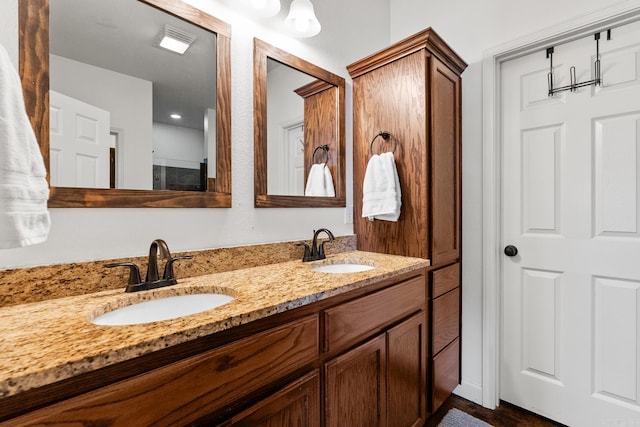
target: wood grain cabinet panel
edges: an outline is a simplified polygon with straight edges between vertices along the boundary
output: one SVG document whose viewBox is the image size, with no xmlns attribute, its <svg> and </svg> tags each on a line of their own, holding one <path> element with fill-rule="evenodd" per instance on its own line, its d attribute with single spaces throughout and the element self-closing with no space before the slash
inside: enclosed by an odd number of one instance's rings
<svg viewBox="0 0 640 427">
<path fill-rule="evenodd" d="M 439 353 L 443 348 L 460 335 L 460 288 L 456 288 L 451 291 L 433 300 L 432 315 L 432 351 L 434 355 Z"/>
<path fill-rule="evenodd" d="M 440 266 L 460 259 L 461 211 L 461 143 L 460 139 L 461 115 L 461 77 L 439 61 L 432 57 L 431 64 L 431 147 L 430 151 L 431 179 L 431 230 L 432 234 L 430 256 L 433 265 Z"/>
<path fill-rule="evenodd" d="M 345 347 L 346 345 L 367 337 L 381 330 L 388 325 L 424 308 L 426 300 L 426 285 L 423 275 L 392 287 L 327 310 L 325 312 L 325 350 L 329 353 Z"/>
<path fill-rule="evenodd" d="M 238 427 L 321 427 L 320 408 L 320 384 L 319 371 L 316 369 L 302 377 L 224 423 L 220 426 L 225 427 L 233 426 Z"/>
<path fill-rule="evenodd" d="M 362 426 L 383 426 L 386 421 L 386 336 L 383 334 L 330 361 L 325 364 L 326 385 L 325 389 L 326 402 L 325 413 L 326 427 Z"/>
<path fill-rule="evenodd" d="M 431 292 L 432 298 L 436 298 L 441 295 L 461 285 L 460 278 L 460 262 L 452 265 L 431 271 Z"/>
<path fill-rule="evenodd" d="M 338 426 L 380 426 L 399 427 L 422 426 L 426 420 L 426 373 L 425 316 L 424 312 L 419 312 L 378 336 L 334 359 L 325 364 L 326 380 L 326 423 L 327 427 Z"/>
<path fill-rule="evenodd" d="M 9 421 L 6 425 L 24 426 L 45 424 L 126 426 L 143 425 L 171 426 L 182 425 L 195 421 L 316 360 L 319 354 L 318 315 L 311 315 L 281 327 L 272 329 L 204 353 L 56 404 Z"/>
<path fill-rule="evenodd" d="M 419 313 L 401 324 L 391 329 L 387 333 L 388 344 L 387 365 L 387 426 L 394 427 L 422 426 L 426 420 L 426 364 L 425 317 L 424 313 Z"/>
<path fill-rule="evenodd" d="M 432 359 L 432 376 L 433 380 L 432 389 L 432 412 L 439 408 L 459 383 L 460 361 L 460 341 L 457 339 Z"/>
</svg>

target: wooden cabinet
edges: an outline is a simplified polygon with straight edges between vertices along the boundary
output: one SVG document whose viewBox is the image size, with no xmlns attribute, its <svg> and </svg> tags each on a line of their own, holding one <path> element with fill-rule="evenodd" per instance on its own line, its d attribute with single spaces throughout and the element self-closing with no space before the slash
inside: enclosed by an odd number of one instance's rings
<svg viewBox="0 0 640 427">
<path fill-rule="evenodd" d="M 432 317 L 431 324 L 431 341 L 430 345 L 431 371 L 431 382 L 430 391 L 431 411 L 435 411 L 444 401 L 459 383 L 460 379 L 460 348 L 461 312 L 460 263 L 455 264 L 435 270 L 430 272 L 431 297 L 430 301 Z"/>
<path fill-rule="evenodd" d="M 325 348 L 329 354 L 343 353 L 325 363 L 326 389 L 326 426 L 405 426 L 422 425 L 426 420 L 426 294 L 425 283 L 420 276 L 397 285 L 329 309 L 325 311 Z M 365 342 L 344 353 L 353 343 Z"/>
<path fill-rule="evenodd" d="M 427 272 L 423 269 L 370 284 L 366 287 L 244 325 L 239 333 L 229 329 L 229 338 L 205 337 L 203 342 L 182 344 L 171 350 L 171 358 L 165 353 L 148 355 L 160 366 L 144 370 L 145 357 L 131 361 L 123 368 L 137 372 L 123 379 L 109 381 L 104 371 L 91 372 L 85 380 L 103 383 L 83 393 L 59 386 L 59 395 L 48 395 L 45 404 L 26 404 L 18 410 L 22 415 L 9 419 L 0 419 L 2 426 L 61 425 L 104 425 L 115 426 L 149 425 L 166 426 L 189 425 L 260 426 L 394 426 L 423 425 L 426 410 L 427 288 Z"/>
<path fill-rule="evenodd" d="M 426 419 L 425 378 L 425 317 L 422 311 L 409 319 L 325 364 L 326 380 L 326 423 L 327 427 L 354 426 L 390 426 L 406 427 L 423 425 Z"/>
<path fill-rule="evenodd" d="M 381 335 L 326 363 L 325 367 L 326 377 L 326 427 L 357 426 L 383 426 L 386 419 L 386 343 L 385 336 Z"/>
<path fill-rule="evenodd" d="M 426 365 L 426 318 L 422 312 L 391 329 L 387 333 L 387 427 L 423 426 L 427 418 L 426 409 L 426 389 L 425 385 Z"/>
<path fill-rule="evenodd" d="M 6 425 L 24 426 L 44 424 L 66 424 L 123 426 L 144 425 L 180 425 L 194 422 L 239 400 L 276 380 L 313 363 L 319 356 L 318 315 L 311 315 L 287 324 L 142 374 L 63 401 L 10 421 Z"/>
<path fill-rule="evenodd" d="M 430 28 L 348 66 L 348 70 L 353 80 L 354 204 L 354 226 L 360 250 L 427 258 L 431 260 L 434 277 L 440 277 L 438 271 L 455 265 L 458 272 L 461 259 L 461 75 L 467 64 Z M 396 222 L 376 220 L 372 221 L 361 217 L 363 192 L 362 185 L 370 153 L 390 151 L 396 146 L 394 155 L 402 192 L 402 205 L 400 219 Z M 460 289 L 458 276 L 456 293 L 437 301 L 431 288 L 433 314 L 444 318 L 433 318 L 433 338 L 429 344 L 430 362 L 447 345 L 460 336 L 459 314 L 460 310 Z M 446 356 L 458 360 L 431 366 L 431 406 L 434 410 L 438 406 L 433 398 L 435 379 L 443 377 L 459 379 L 459 354 L 453 354 L 456 348 L 450 348 Z M 381 130 L 391 134 L 389 141 L 373 140 Z M 442 310 L 443 305 L 454 311 L 445 314 Z M 452 372 L 439 372 L 438 369 L 450 369 Z"/>
<path fill-rule="evenodd" d="M 316 369 L 270 396 L 247 409 L 221 425 L 225 427 L 229 426 L 240 427 L 320 427 L 320 382 L 318 370 Z"/>
</svg>

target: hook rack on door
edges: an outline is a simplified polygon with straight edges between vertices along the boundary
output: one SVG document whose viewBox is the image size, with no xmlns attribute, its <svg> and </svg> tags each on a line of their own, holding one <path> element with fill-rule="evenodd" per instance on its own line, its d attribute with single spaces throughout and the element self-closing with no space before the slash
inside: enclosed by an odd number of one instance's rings
<svg viewBox="0 0 640 427">
<path fill-rule="evenodd" d="M 601 65 L 599 55 L 599 50 L 600 32 L 594 34 L 594 39 L 596 42 L 596 58 L 594 62 L 594 72 L 595 78 L 591 80 L 579 83 L 577 82 L 576 75 L 575 66 L 570 66 L 570 84 L 565 86 L 554 88 L 553 85 L 553 58 L 554 48 L 553 46 L 546 49 L 546 56 L 550 61 L 550 70 L 547 75 L 548 79 L 548 96 L 551 97 L 556 93 L 568 90 L 573 92 L 578 88 L 592 85 L 596 86 L 600 86 L 602 82 L 601 75 Z M 611 29 L 607 29 L 607 40 L 611 40 Z"/>
</svg>

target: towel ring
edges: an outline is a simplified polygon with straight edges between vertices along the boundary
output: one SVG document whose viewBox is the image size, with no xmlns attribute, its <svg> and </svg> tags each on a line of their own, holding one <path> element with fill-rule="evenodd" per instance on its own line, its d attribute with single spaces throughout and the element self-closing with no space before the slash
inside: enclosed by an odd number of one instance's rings
<svg viewBox="0 0 640 427">
<path fill-rule="evenodd" d="M 378 137 L 382 137 L 385 141 L 388 141 L 390 137 L 390 133 L 386 131 L 380 131 L 372 140 L 370 144 L 370 156 L 373 156 L 373 145 L 375 141 Z M 394 138 L 394 146 L 392 152 L 394 155 L 397 147 L 397 139 Z"/>
<path fill-rule="evenodd" d="M 321 145 L 315 148 L 312 154 L 312 159 L 315 163 L 315 156 L 317 151 L 321 149 L 324 151 L 325 155 L 325 160 L 324 162 L 325 166 L 326 166 L 329 160 L 329 146 L 326 144 L 322 145 Z"/>
</svg>

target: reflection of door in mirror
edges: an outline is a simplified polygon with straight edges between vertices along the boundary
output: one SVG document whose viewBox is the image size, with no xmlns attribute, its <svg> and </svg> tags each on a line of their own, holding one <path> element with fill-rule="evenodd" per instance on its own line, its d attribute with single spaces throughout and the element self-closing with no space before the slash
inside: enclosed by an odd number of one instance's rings
<svg viewBox="0 0 640 427">
<path fill-rule="evenodd" d="M 83 133 L 89 132 L 90 122 L 103 134 L 117 133 L 118 140 L 115 169 L 117 173 L 116 188 L 149 190 L 154 189 L 207 191 L 207 178 L 215 178 L 216 167 L 207 168 L 208 162 L 215 162 L 215 145 L 216 71 L 216 34 L 134 0 L 50 0 L 50 89 L 107 112 L 111 119 L 105 126 L 91 121 L 85 113 L 69 115 L 69 120 L 75 120 L 74 129 L 81 125 Z M 51 182 L 52 186 L 109 188 L 110 173 L 108 144 L 94 151 L 104 152 L 104 156 L 80 151 L 54 135 L 53 126 L 51 132 Z M 160 40 L 164 34 L 191 43 L 183 55 L 160 47 Z M 54 111 L 52 99 L 51 121 L 63 111 Z M 165 178 L 160 184 L 154 179 L 160 175 Z M 85 147 L 90 136 L 84 135 Z"/>
<path fill-rule="evenodd" d="M 110 126 L 110 112 L 52 90 L 50 94 L 50 179 L 51 185 L 69 187 L 109 188 L 110 182 L 110 156 L 111 140 L 109 132 Z"/>
<path fill-rule="evenodd" d="M 268 194 L 277 195 L 304 195 L 304 181 L 297 187 L 295 181 L 296 172 L 301 173 L 296 164 L 296 152 L 295 141 L 301 139 L 302 147 L 298 144 L 298 149 L 302 148 L 303 154 L 308 150 L 306 146 L 303 131 L 304 119 L 304 100 L 296 93 L 296 89 L 307 84 L 315 79 L 311 76 L 268 58 L 267 63 L 267 150 L 267 178 Z M 302 161 L 302 172 L 304 172 L 304 155 Z"/>
<path fill-rule="evenodd" d="M 288 172 L 287 186 L 281 194 L 304 195 L 305 171 L 304 157 L 305 151 L 304 127 L 303 123 L 299 123 L 286 130 L 287 135 L 284 139 L 287 143 L 286 162 L 284 170 Z"/>
</svg>

